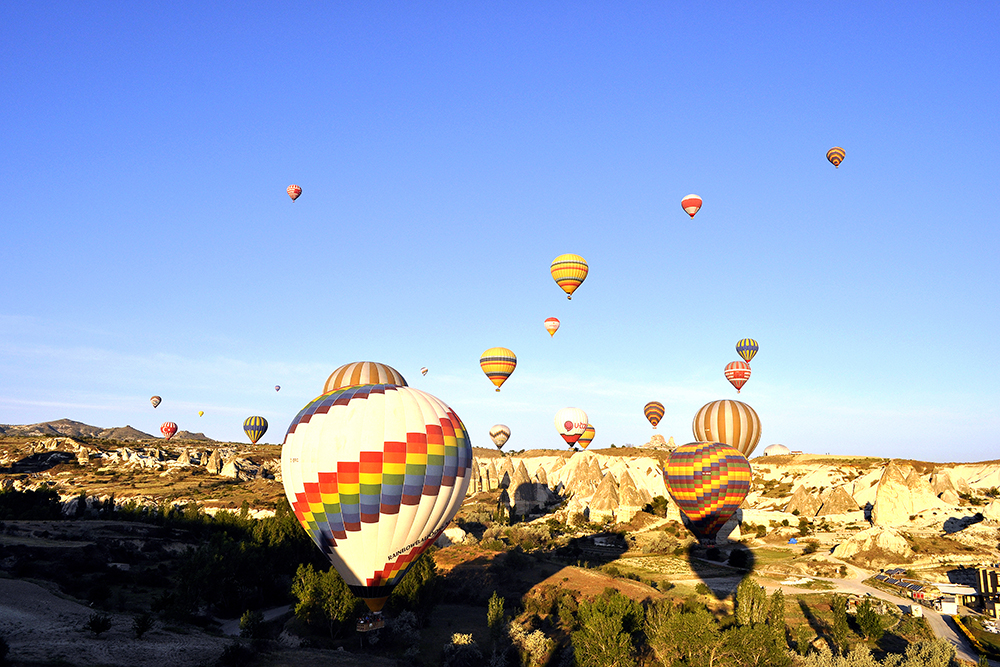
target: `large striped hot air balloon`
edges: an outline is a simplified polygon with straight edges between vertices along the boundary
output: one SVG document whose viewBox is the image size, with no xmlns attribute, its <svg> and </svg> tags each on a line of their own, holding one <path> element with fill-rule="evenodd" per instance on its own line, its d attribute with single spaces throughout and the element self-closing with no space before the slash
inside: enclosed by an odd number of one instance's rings
<svg viewBox="0 0 1000 667">
<path fill-rule="evenodd" d="M 762 431 L 760 419 L 752 407 L 740 401 L 724 399 L 710 402 L 701 407 L 693 418 L 692 427 L 694 438 L 699 441 L 722 442 L 736 449 L 748 459 L 760 440 Z"/>
<path fill-rule="evenodd" d="M 655 401 L 651 401 L 644 406 L 644 414 L 655 430 L 657 425 L 664 415 L 665 409 L 662 403 Z"/>
<path fill-rule="evenodd" d="M 736 350 L 738 353 L 748 364 L 760 348 L 756 340 L 749 338 L 743 338 L 736 345 Z"/>
<path fill-rule="evenodd" d="M 751 467 L 746 458 L 735 449 L 723 443 L 709 442 L 694 442 L 679 447 L 671 453 L 664 472 L 666 486 L 671 496 L 689 520 L 691 529 L 702 542 L 712 542 L 720 529 L 738 509 L 750 490 L 751 478 Z"/>
<path fill-rule="evenodd" d="M 291 184 L 286 189 L 287 194 L 289 195 L 293 202 L 302 194 L 302 189 L 299 185 Z"/>
<path fill-rule="evenodd" d="M 516 366 L 517 361 L 516 356 L 511 350 L 503 347 L 495 347 L 487 349 L 481 356 L 480 364 L 483 371 L 496 387 L 496 391 L 499 392 L 501 386 L 513 372 Z"/>
<path fill-rule="evenodd" d="M 826 155 L 827 159 L 838 169 L 840 164 L 846 156 L 844 149 L 840 147 L 834 147 L 829 149 Z"/>
<path fill-rule="evenodd" d="M 724 370 L 725 376 L 736 389 L 739 394 L 741 388 L 750 377 L 751 373 L 750 365 L 746 362 L 741 360 L 728 363 Z"/>
<path fill-rule="evenodd" d="M 393 384 L 407 387 L 407 383 L 399 372 L 390 366 L 376 362 L 365 361 L 346 364 L 336 369 L 328 378 L 324 386 L 323 393 L 327 393 L 333 390 L 351 386 L 370 384 Z"/>
<path fill-rule="evenodd" d="M 550 333 L 550 338 L 559 329 L 560 325 L 560 320 L 554 317 L 548 317 L 544 322 L 544 326 L 546 330 Z"/>
<path fill-rule="evenodd" d="M 585 450 L 593 440 L 596 434 L 595 428 L 591 425 L 589 423 L 584 431 L 577 440 L 576 444 Z"/>
<path fill-rule="evenodd" d="M 490 428 L 489 433 L 490 437 L 499 451 L 508 440 L 511 434 L 509 427 L 502 424 L 497 424 Z"/>
<path fill-rule="evenodd" d="M 683 198 L 681 204 L 684 211 L 693 219 L 702 206 L 702 198 L 695 194 L 689 194 Z"/>
<path fill-rule="evenodd" d="M 466 429 L 457 414 L 440 399 L 416 389 L 399 385 L 373 384 L 336 389 L 313 400 L 291 421 L 281 451 L 281 471 L 286 496 L 302 526 L 335 567 L 353 593 L 363 599 L 372 611 L 378 611 L 417 557 L 429 547 L 443 531 L 461 505 L 469 485 L 472 449 Z"/>
<path fill-rule="evenodd" d="M 554 421 L 557 430 L 568 445 L 572 447 L 577 442 L 584 432 L 589 424 L 589 420 L 587 415 L 583 410 L 572 407 L 567 407 L 558 411 L 555 416 Z"/>
<path fill-rule="evenodd" d="M 550 269 L 552 277 L 567 294 L 567 298 L 571 299 L 573 293 L 587 277 L 589 270 L 586 260 L 579 255 L 571 254 L 564 254 L 555 258 L 552 263 Z"/>
<path fill-rule="evenodd" d="M 162 400 L 160 396 L 155 395 L 150 398 L 150 401 L 154 409 L 160 404 Z"/>
<path fill-rule="evenodd" d="M 178 429 L 177 424 L 173 422 L 164 422 L 160 428 L 161 432 L 166 440 L 170 440 L 176 433 Z"/>
<path fill-rule="evenodd" d="M 251 416 L 246 419 L 243 424 L 243 429 L 250 440 L 252 444 L 256 444 L 261 437 L 266 433 L 268 426 L 266 419 L 260 416 Z"/>
</svg>

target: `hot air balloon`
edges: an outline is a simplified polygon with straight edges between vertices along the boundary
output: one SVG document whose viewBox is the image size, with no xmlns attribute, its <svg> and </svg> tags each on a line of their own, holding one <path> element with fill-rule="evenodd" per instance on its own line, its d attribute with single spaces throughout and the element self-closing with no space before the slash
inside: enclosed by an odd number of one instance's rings
<svg viewBox="0 0 1000 667">
<path fill-rule="evenodd" d="M 664 415 L 665 410 L 663 404 L 657 401 L 651 401 L 644 406 L 644 413 L 646 417 L 655 429 L 657 425 Z"/>
<path fill-rule="evenodd" d="M 743 338 L 736 345 L 736 349 L 738 353 L 748 364 L 758 351 L 759 346 L 756 340 L 749 338 Z"/>
<path fill-rule="evenodd" d="M 557 430 L 568 445 L 572 447 L 579 439 L 586 429 L 589 424 L 589 420 L 587 415 L 583 410 L 572 407 L 567 407 L 558 411 L 555 416 L 554 422 Z"/>
<path fill-rule="evenodd" d="M 564 254 L 555 258 L 552 263 L 550 269 L 552 277 L 567 294 L 567 298 L 571 299 L 573 293 L 582 283 L 588 275 L 589 269 L 587 262 L 581 256 L 573 254 Z"/>
<path fill-rule="evenodd" d="M 346 364 L 336 369 L 328 378 L 325 384 L 323 392 L 327 393 L 335 389 L 368 384 L 393 384 L 407 387 L 407 383 L 401 374 L 393 368 L 387 365 L 375 362 L 366 361 Z"/>
<path fill-rule="evenodd" d="M 583 433 L 579 437 L 575 444 L 585 450 L 595 437 L 595 428 L 591 425 L 589 423 Z"/>
<path fill-rule="evenodd" d="M 495 347 L 486 350 L 482 355 L 480 360 L 480 364 L 483 371 L 496 387 L 496 391 L 499 392 L 501 386 L 512 373 L 516 366 L 516 356 L 511 350 L 501 347 Z"/>
<path fill-rule="evenodd" d="M 751 370 L 749 364 L 744 361 L 735 361 L 726 365 L 724 370 L 725 376 L 736 389 L 739 394 L 741 388 L 751 376 Z"/>
<path fill-rule="evenodd" d="M 204 412 L 205 411 L 198 411 L 198 415 L 199 417 L 203 416 Z"/>
<path fill-rule="evenodd" d="M 692 427 L 694 438 L 699 441 L 721 442 L 736 449 L 747 458 L 751 456 L 761 437 L 761 421 L 752 407 L 742 402 L 728 399 L 724 399 L 707 403 L 699 409 L 693 420 Z"/>
<path fill-rule="evenodd" d="M 557 318 L 553 317 L 548 317 L 544 322 L 544 326 L 546 330 L 550 333 L 550 338 L 558 330 L 560 326 L 560 322 Z"/>
<path fill-rule="evenodd" d="M 491 438 L 498 450 L 502 448 L 511 435 L 509 427 L 502 424 L 497 424 L 490 428 L 489 433 Z"/>
<path fill-rule="evenodd" d="M 176 423 L 172 422 L 165 422 L 161 425 L 160 429 L 166 440 L 168 440 L 175 435 L 178 429 Z"/>
<path fill-rule="evenodd" d="M 426 367 L 422 367 L 420 370 L 421 374 L 425 377 L 428 372 L 428 368 Z"/>
<path fill-rule="evenodd" d="M 274 389 L 275 389 L 276 392 L 280 391 L 280 385 L 275 385 Z"/>
<path fill-rule="evenodd" d="M 419 555 L 435 542 L 461 506 L 471 479 L 472 448 L 464 425 L 456 413 L 437 397 L 403 385 L 376 384 L 341 388 L 318 397 L 303 408 L 288 427 L 281 453 L 281 469 L 285 493 L 300 523 L 331 562 L 354 594 L 362 598 L 373 612 L 379 612 L 390 593 Z"/>
<path fill-rule="evenodd" d="M 161 397 L 155 395 L 150 398 L 150 401 L 154 409 L 161 403 Z"/>
<path fill-rule="evenodd" d="M 683 198 L 681 204 L 684 211 L 693 219 L 702 206 L 703 201 L 701 197 L 695 194 L 689 194 Z"/>
<path fill-rule="evenodd" d="M 826 154 L 827 159 L 837 168 L 839 168 L 839 164 L 842 162 L 846 154 L 843 148 L 839 147 L 832 147 Z"/>
<path fill-rule="evenodd" d="M 302 189 L 299 185 L 291 184 L 286 189 L 287 194 L 289 195 L 293 202 L 302 194 Z"/>
<path fill-rule="evenodd" d="M 722 527 L 737 510 L 750 490 L 751 478 L 751 467 L 746 458 L 735 449 L 723 443 L 709 442 L 696 442 L 680 446 L 671 453 L 664 471 L 664 481 L 671 496 L 689 520 L 691 529 L 703 543 L 711 543 Z"/>
<path fill-rule="evenodd" d="M 243 429 L 250 440 L 252 444 L 256 444 L 261 437 L 266 433 L 268 426 L 266 419 L 260 416 L 251 416 L 246 419 L 243 424 Z"/>
</svg>

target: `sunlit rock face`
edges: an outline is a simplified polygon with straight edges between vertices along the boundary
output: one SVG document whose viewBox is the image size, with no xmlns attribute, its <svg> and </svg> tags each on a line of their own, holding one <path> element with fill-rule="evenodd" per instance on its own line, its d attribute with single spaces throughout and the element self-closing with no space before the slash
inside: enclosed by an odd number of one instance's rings
<svg viewBox="0 0 1000 667">
<path fill-rule="evenodd" d="M 843 486 L 838 486 L 821 496 L 822 504 L 816 516 L 827 516 L 857 511 L 859 508 L 857 504 Z"/>
<path fill-rule="evenodd" d="M 894 529 L 875 526 L 851 536 L 846 540 L 835 547 L 831 555 L 837 558 L 858 558 L 870 563 L 887 562 L 893 561 L 901 557 L 906 558 L 911 557 L 913 553 L 905 538 Z"/>
<path fill-rule="evenodd" d="M 783 510 L 787 513 L 798 513 L 797 515 L 803 517 L 814 517 L 820 509 L 822 503 L 818 495 L 812 492 L 808 491 L 805 486 L 801 486 L 797 487 L 788 503 Z"/>
<path fill-rule="evenodd" d="M 872 511 L 872 523 L 877 526 L 896 526 L 908 524 L 913 516 L 924 510 L 949 506 L 945 502 L 938 498 L 928 480 L 923 477 L 908 465 L 901 465 L 891 461 L 885 468 L 879 482 Z"/>
</svg>

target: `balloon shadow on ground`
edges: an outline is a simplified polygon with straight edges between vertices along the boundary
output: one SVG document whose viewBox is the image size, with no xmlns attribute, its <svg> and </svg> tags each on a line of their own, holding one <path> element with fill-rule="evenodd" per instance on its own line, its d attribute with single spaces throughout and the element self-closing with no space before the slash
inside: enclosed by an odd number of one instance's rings
<svg viewBox="0 0 1000 667">
<path fill-rule="evenodd" d="M 718 545 L 706 545 L 694 543 L 687 547 L 687 559 L 691 568 L 715 598 L 720 600 L 734 595 L 737 588 L 744 579 L 751 576 L 756 563 L 755 554 L 744 545 L 737 543 Z"/>
<path fill-rule="evenodd" d="M 952 517 L 946 520 L 943 525 L 944 532 L 951 534 L 959 532 L 969 526 L 983 521 L 984 517 L 982 513 L 976 513 L 976 514 L 959 518 Z"/>
<path fill-rule="evenodd" d="M 835 648 L 830 637 L 831 627 L 827 622 L 817 616 L 806 602 L 807 601 L 799 599 L 798 604 L 808 624 L 816 634 L 818 638 L 822 638 L 829 646 L 833 651 Z"/>
</svg>

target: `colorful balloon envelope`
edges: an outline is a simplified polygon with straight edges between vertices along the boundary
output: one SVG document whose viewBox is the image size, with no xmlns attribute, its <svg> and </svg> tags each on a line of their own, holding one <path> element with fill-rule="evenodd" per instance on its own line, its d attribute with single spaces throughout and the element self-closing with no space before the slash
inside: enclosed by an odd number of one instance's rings
<svg viewBox="0 0 1000 667">
<path fill-rule="evenodd" d="M 481 356 L 480 364 L 483 371 L 496 387 L 496 391 L 499 392 L 501 385 L 505 382 L 515 369 L 517 361 L 516 356 L 510 349 L 500 347 L 488 348 Z"/>
<path fill-rule="evenodd" d="M 550 338 L 558 330 L 560 326 L 560 322 L 557 318 L 553 317 L 548 317 L 544 322 L 544 326 L 546 330 L 550 333 Z"/>
<path fill-rule="evenodd" d="M 725 376 L 736 389 L 738 393 L 742 387 L 750 377 L 751 371 L 749 364 L 744 361 L 735 361 L 726 365 L 724 372 Z"/>
<path fill-rule="evenodd" d="M 299 185 L 291 184 L 286 189 L 287 194 L 289 195 L 293 202 L 302 194 L 302 189 Z"/>
<path fill-rule="evenodd" d="M 204 411 L 198 411 L 198 416 L 200 417 L 204 415 Z"/>
<path fill-rule="evenodd" d="M 268 426 L 266 419 L 260 416 L 251 416 L 246 419 L 243 424 L 243 429 L 250 440 L 252 444 L 256 444 L 261 437 L 266 433 Z"/>
<path fill-rule="evenodd" d="M 424 376 L 426 376 L 429 370 L 427 367 L 422 367 L 420 370 L 421 374 Z"/>
<path fill-rule="evenodd" d="M 587 262 L 581 256 L 573 254 L 564 254 L 555 258 L 551 264 L 550 270 L 553 278 L 566 294 L 568 299 L 571 299 L 572 295 L 587 277 L 589 270 Z"/>
<path fill-rule="evenodd" d="M 275 389 L 276 392 L 280 391 L 280 385 L 275 385 L 274 389 Z"/>
<path fill-rule="evenodd" d="M 844 149 L 840 147 L 834 147 L 829 149 L 826 155 L 827 159 L 838 169 L 840 164 L 846 156 Z"/>
<path fill-rule="evenodd" d="M 407 386 L 379 384 L 342 388 L 320 396 L 305 406 L 290 424 L 282 447 L 281 466 L 285 494 L 302 526 L 335 567 L 353 593 L 363 599 L 372 611 L 378 611 L 417 557 L 438 538 L 460 507 L 469 486 L 472 450 L 467 431 L 457 414 L 437 397 Z"/>
<path fill-rule="evenodd" d="M 702 198 L 695 194 L 689 194 L 683 198 L 681 204 L 684 211 L 693 219 L 702 206 Z"/>
<path fill-rule="evenodd" d="M 694 438 L 699 441 L 721 442 L 734 448 L 749 459 L 760 439 L 762 431 L 760 419 L 752 407 L 740 401 L 724 399 L 708 403 L 701 407 L 694 417 L 692 427 Z"/>
<path fill-rule="evenodd" d="M 161 397 L 155 395 L 150 398 L 150 401 L 154 409 L 161 403 Z"/>
<path fill-rule="evenodd" d="M 736 349 L 739 355 L 749 364 L 749 363 L 758 351 L 759 346 L 756 340 L 749 338 L 743 338 L 736 345 Z"/>
<path fill-rule="evenodd" d="M 328 378 L 324 386 L 323 393 L 347 387 L 371 384 L 391 384 L 403 386 L 407 386 L 407 382 L 399 372 L 390 366 L 376 362 L 365 361 L 346 364 L 337 368 Z"/>
<path fill-rule="evenodd" d="M 554 421 L 557 430 L 567 444 L 571 447 L 575 445 L 586 429 L 589 424 L 589 420 L 587 415 L 583 410 L 572 407 L 568 407 L 560 410 L 556 413 Z"/>
<path fill-rule="evenodd" d="M 589 423 L 584 431 L 577 440 L 576 444 L 585 450 L 593 440 L 596 433 L 594 427 Z"/>
<path fill-rule="evenodd" d="M 749 492 L 751 481 L 751 467 L 746 458 L 735 449 L 723 443 L 709 442 L 694 442 L 679 447 L 671 453 L 664 471 L 665 483 L 669 493 L 688 519 L 695 535 L 703 542 L 712 542 L 718 532 L 739 508 Z"/>
<path fill-rule="evenodd" d="M 176 423 L 172 422 L 164 422 L 160 428 L 161 432 L 166 440 L 170 440 L 177 432 L 178 428 Z"/>
<path fill-rule="evenodd" d="M 644 406 L 644 414 L 655 430 L 657 425 L 664 415 L 665 409 L 662 403 L 655 401 L 651 401 Z"/>
<path fill-rule="evenodd" d="M 511 434 L 509 427 L 502 424 L 497 424 L 490 428 L 489 433 L 490 437 L 499 451 L 508 440 Z"/>
</svg>

